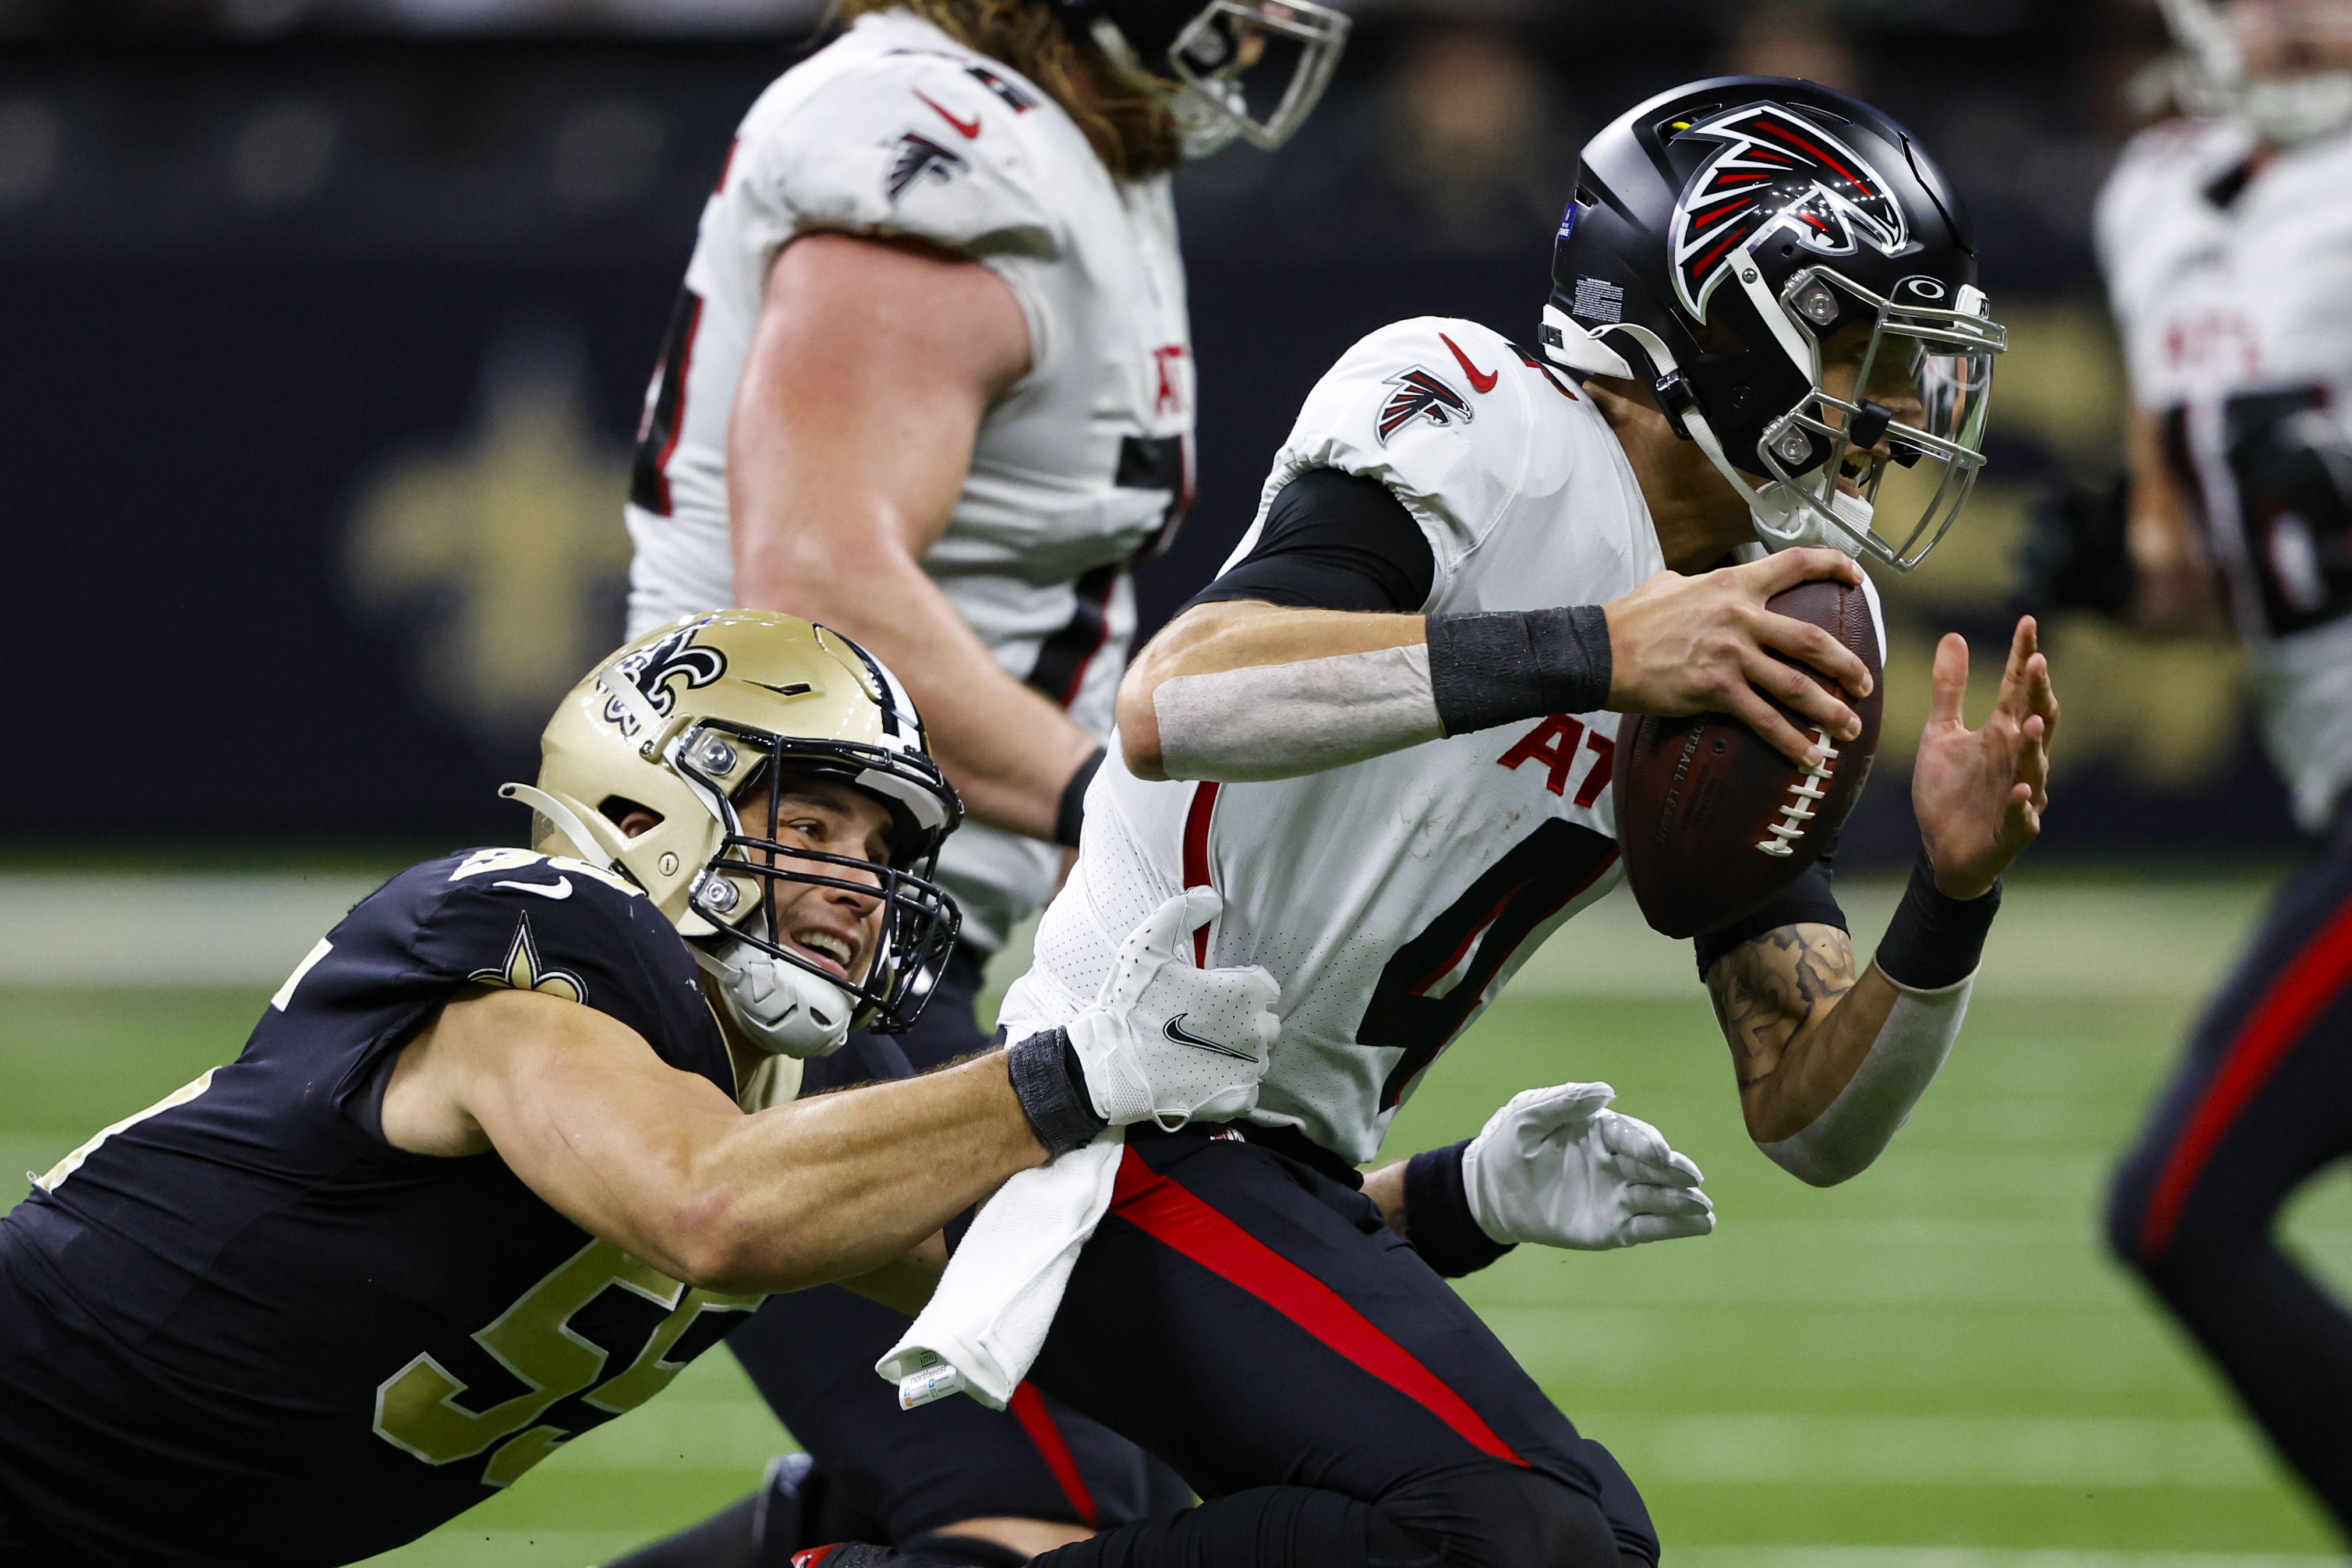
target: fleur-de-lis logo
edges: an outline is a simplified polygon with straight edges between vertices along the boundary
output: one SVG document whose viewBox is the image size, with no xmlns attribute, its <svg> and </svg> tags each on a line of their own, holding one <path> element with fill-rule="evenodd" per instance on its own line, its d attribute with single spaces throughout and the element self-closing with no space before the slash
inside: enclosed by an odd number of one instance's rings
<svg viewBox="0 0 2352 1568">
<path fill-rule="evenodd" d="M 602 679 L 609 693 L 613 680 L 625 681 L 656 713 L 667 718 L 675 709 L 675 694 L 670 682 L 682 676 L 689 688 L 707 686 L 723 676 L 728 663 L 719 649 L 692 645 L 692 636 L 708 622 L 694 622 L 615 662 Z M 633 738 L 640 728 L 638 714 L 618 695 L 608 695 L 602 716 Z"/>
<path fill-rule="evenodd" d="M 504 962 L 499 967 L 478 970 L 467 977 L 471 983 L 499 988 L 536 991 L 575 1003 L 584 1001 L 586 988 L 580 975 L 546 967 L 541 960 L 527 914 L 520 915 Z"/>
</svg>

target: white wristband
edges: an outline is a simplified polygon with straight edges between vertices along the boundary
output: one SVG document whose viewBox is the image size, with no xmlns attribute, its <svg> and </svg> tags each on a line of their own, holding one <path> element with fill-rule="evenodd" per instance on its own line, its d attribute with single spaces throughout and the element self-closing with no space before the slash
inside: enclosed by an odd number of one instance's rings
<svg viewBox="0 0 2352 1568">
<path fill-rule="evenodd" d="M 1869 1166 L 1884 1150 L 1942 1065 L 1961 1028 L 1974 975 L 1935 991 L 1918 991 L 1895 984 L 1899 995 L 1866 1055 L 1837 1098 L 1806 1127 L 1787 1138 L 1758 1146 L 1780 1166 L 1811 1185 L 1826 1186 L 1844 1181 Z"/>
<path fill-rule="evenodd" d="M 1439 738 L 1444 734 L 1432 690 L 1427 645 L 1418 644 L 1168 679 L 1155 689 L 1153 702 L 1162 768 L 1170 779 L 1244 781 L 1293 778 L 1338 768 Z"/>
</svg>

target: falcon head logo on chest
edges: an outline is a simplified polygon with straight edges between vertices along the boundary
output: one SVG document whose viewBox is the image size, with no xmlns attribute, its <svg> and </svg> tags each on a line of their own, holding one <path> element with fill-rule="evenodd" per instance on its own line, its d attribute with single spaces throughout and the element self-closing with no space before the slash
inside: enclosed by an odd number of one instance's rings
<svg viewBox="0 0 2352 1568">
<path fill-rule="evenodd" d="M 918 132 L 910 131 L 901 135 L 894 144 L 895 152 L 885 181 L 887 197 L 894 202 L 919 180 L 927 177 L 940 183 L 949 180 L 967 167 L 966 160 L 960 154 Z"/>
<path fill-rule="evenodd" d="M 1470 403 L 1442 379 L 1423 368 L 1415 367 L 1389 378 L 1384 384 L 1395 389 L 1381 407 L 1377 422 L 1378 441 L 1384 445 L 1393 434 L 1419 417 L 1439 426 L 1471 423 L 1475 416 Z"/>
<path fill-rule="evenodd" d="M 1669 234 L 1678 297 L 1685 310 L 1703 322 L 1710 295 L 1722 280 L 1727 259 L 1756 251 L 1769 235 L 1784 235 L 1819 256 L 1852 256 L 1864 244 L 1890 257 L 1900 253 L 1910 241 L 1904 210 L 1879 172 L 1838 138 L 1811 121 L 1767 102 L 1720 112 L 1677 133 L 1673 140 L 1703 139 L 1726 144 L 1691 178 L 1675 207 Z"/>
</svg>

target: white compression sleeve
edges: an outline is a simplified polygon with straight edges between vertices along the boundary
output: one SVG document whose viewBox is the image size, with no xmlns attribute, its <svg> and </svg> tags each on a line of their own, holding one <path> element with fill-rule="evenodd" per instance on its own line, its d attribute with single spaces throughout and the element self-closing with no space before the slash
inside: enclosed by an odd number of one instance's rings
<svg viewBox="0 0 2352 1568">
<path fill-rule="evenodd" d="M 1844 1181 L 1869 1166 L 1882 1153 L 1944 1062 L 1961 1028 L 1974 975 L 1933 992 L 1896 986 L 1899 995 L 1866 1055 L 1838 1097 L 1810 1124 L 1790 1137 L 1758 1146 L 1780 1166 L 1811 1185 L 1825 1186 Z"/>
<path fill-rule="evenodd" d="M 1245 781 L 1292 778 L 1340 767 L 1439 738 L 1444 734 L 1432 690 L 1428 648 L 1419 644 L 1168 679 L 1152 695 L 1162 766 L 1169 779 Z"/>
</svg>

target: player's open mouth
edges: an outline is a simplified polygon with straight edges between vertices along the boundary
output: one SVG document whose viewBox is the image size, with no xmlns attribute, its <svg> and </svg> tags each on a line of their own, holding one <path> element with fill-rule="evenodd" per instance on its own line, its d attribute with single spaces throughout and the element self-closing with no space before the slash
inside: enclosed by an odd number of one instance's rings
<svg viewBox="0 0 2352 1568">
<path fill-rule="evenodd" d="M 793 934 L 793 943 L 823 967 L 846 980 L 850 975 L 849 967 L 856 956 L 855 945 L 836 933 L 820 928 L 808 928 Z"/>
</svg>

